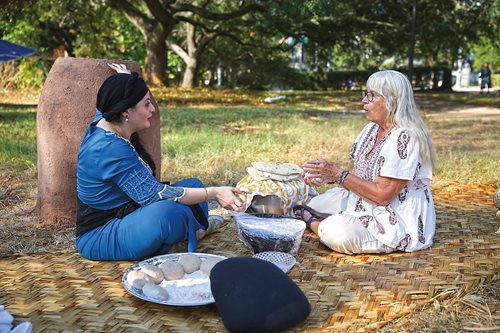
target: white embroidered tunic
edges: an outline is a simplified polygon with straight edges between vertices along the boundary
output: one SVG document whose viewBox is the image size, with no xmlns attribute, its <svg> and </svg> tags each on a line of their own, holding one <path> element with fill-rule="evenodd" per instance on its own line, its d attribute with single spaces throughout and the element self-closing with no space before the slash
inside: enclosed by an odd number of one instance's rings
<svg viewBox="0 0 500 333">
<path fill-rule="evenodd" d="M 381 242 L 388 246 L 404 251 L 411 252 L 429 247 L 433 244 L 436 222 L 435 210 L 432 196 L 429 186 L 432 179 L 432 170 L 430 165 L 424 165 L 419 156 L 419 144 L 415 137 L 410 131 L 399 128 L 393 128 L 376 146 L 375 143 L 379 127 L 376 123 L 369 123 L 362 131 L 352 146 L 350 157 L 354 162 L 354 168 L 352 172 L 363 179 L 374 181 L 379 176 L 408 180 L 409 181 L 395 199 L 387 206 L 369 203 L 354 193 L 350 191 L 346 210 L 342 212 L 356 216 L 367 230 Z"/>
</svg>

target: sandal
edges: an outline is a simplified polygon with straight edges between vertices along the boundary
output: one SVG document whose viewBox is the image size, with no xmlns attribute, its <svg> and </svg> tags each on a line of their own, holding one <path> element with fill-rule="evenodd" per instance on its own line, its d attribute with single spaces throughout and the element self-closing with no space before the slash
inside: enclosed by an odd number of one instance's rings
<svg viewBox="0 0 500 333">
<path fill-rule="evenodd" d="M 316 218 L 312 216 L 306 221 L 304 221 L 306 225 L 306 228 L 310 229 L 312 232 L 312 230 L 311 226 L 312 222 L 320 222 L 320 220 L 316 219 Z"/>
<path fill-rule="evenodd" d="M 331 214 L 318 212 L 312 208 L 306 205 L 297 205 L 292 208 L 294 212 L 300 211 L 299 217 L 305 222 L 307 227 L 310 229 L 310 227 L 311 223 L 317 221 L 319 222 L 330 216 L 331 216 Z M 306 211 L 311 215 L 307 221 L 304 216 L 304 215 L 305 210 Z"/>
<path fill-rule="evenodd" d="M 206 230 L 206 235 L 213 233 L 219 230 L 220 229 L 224 222 L 224 218 L 222 216 L 218 215 L 210 215 L 208 218 L 208 227 Z"/>
</svg>

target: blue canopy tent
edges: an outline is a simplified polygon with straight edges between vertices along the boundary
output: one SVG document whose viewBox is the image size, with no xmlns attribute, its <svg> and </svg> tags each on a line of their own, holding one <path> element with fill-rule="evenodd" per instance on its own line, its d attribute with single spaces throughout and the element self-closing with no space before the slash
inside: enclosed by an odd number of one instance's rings
<svg viewBox="0 0 500 333">
<path fill-rule="evenodd" d="M 36 54 L 37 50 L 17 44 L 0 39 L 0 62 L 4 62 L 18 59 L 24 57 L 30 56 Z"/>
</svg>

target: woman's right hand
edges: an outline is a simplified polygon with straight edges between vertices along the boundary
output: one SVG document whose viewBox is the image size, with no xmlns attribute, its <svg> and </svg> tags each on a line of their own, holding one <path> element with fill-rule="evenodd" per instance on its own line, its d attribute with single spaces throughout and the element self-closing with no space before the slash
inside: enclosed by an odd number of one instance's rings
<svg viewBox="0 0 500 333">
<path fill-rule="evenodd" d="M 207 188 L 209 194 L 209 198 L 215 199 L 223 208 L 228 209 L 234 211 L 241 212 L 245 210 L 245 205 L 237 195 L 243 193 L 238 189 L 233 187 L 227 186 L 222 186 L 220 187 L 213 187 Z"/>
<path fill-rule="evenodd" d="M 131 74 L 131 71 L 127 69 L 125 65 L 124 64 L 112 63 L 107 65 L 118 73 L 122 73 Z"/>
<path fill-rule="evenodd" d="M 303 177 L 306 184 L 314 186 L 318 186 L 322 185 L 326 183 L 333 182 L 337 181 L 338 175 L 340 168 L 331 162 L 320 158 L 314 160 L 309 160 L 304 163 L 303 167 L 304 173 Z"/>
</svg>

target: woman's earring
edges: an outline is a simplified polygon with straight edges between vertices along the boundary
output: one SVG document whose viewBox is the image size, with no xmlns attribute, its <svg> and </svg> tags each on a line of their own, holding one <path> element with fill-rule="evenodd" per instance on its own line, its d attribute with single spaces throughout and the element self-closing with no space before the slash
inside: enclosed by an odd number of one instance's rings
<svg viewBox="0 0 500 333">
<path fill-rule="evenodd" d="M 129 122 L 127 121 L 129 121 L 128 117 L 125 117 L 125 121 Z"/>
</svg>

